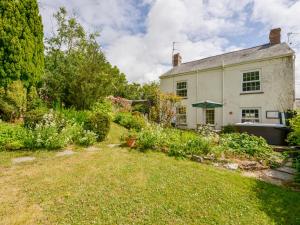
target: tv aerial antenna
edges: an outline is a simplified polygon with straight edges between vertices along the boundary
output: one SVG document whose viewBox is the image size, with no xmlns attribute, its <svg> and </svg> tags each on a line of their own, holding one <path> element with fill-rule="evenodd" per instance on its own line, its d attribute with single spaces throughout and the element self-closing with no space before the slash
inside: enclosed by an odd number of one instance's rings
<svg viewBox="0 0 300 225">
<path fill-rule="evenodd" d="M 176 45 L 180 43 L 181 42 L 177 42 L 173 41 L 172 46 L 172 58 L 173 56 L 175 52 L 175 51 L 179 51 L 180 50 L 176 48 Z"/>
</svg>

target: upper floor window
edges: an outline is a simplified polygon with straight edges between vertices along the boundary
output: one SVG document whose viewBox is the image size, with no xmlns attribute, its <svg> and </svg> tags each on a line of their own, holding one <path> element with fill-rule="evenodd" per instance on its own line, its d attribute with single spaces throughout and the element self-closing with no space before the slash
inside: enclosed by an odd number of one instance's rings
<svg viewBox="0 0 300 225">
<path fill-rule="evenodd" d="M 181 107 L 177 107 L 176 110 L 176 124 L 181 125 L 183 125 L 187 123 L 186 108 L 185 106 L 179 106 Z"/>
<path fill-rule="evenodd" d="M 259 113 L 259 109 L 242 109 L 242 117 L 241 122 L 243 123 L 248 122 L 255 123 L 259 123 L 260 121 Z"/>
<path fill-rule="evenodd" d="M 259 71 L 255 71 L 251 72 L 247 72 L 243 73 L 242 90 L 244 92 L 252 92 L 259 91 L 261 90 L 260 73 Z"/>
<path fill-rule="evenodd" d="M 187 82 L 185 81 L 179 81 L 181 82 L 177 82 L 176 91 L 176 95 L 184 98 L 187 98 Z"/>
</svg>

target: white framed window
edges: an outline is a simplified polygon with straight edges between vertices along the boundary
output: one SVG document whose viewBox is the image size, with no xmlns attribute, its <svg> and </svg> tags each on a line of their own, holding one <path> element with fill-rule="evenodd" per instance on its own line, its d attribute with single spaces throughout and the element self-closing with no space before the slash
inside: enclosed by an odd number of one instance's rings
<svg viewBox="0 0 300 225">
<path fill-rule="evenodd" d="M 248 122 L 255 123 L 259 123 L 260 121 L 260 110 L 257 108 L 248 108 L 246 109 L 242 109 L 242 113 L 241 122 L 243 123 Z"/>
<path fill-rule="evenodd" d="M 242 92 L 246 93 L 249 92 L 257 92 L 261 91 L 261 75 L 259 70 L 254 70 L 256 71 L 243 72 L 242 77 Z"/>
<path fill-rule="evenodd" d="M 187 98 L 187 81 L 180 81 L 176 83 L 176 95 L 184 98 Z"/>
<path fill-rule="evenodd" d="M 215 123 L 215 109 L 206 109 L 205 112 L 205 116 L 206 124 L 209 125 L 214 125 Z"/>
<path fill-rule="evenodd" d="M 176 124 L 180 125 L 184 125 L 187 124 L 186 108 L 185 106 L 178 106 L 180 107 L 176 107 Z"/>
</svg>

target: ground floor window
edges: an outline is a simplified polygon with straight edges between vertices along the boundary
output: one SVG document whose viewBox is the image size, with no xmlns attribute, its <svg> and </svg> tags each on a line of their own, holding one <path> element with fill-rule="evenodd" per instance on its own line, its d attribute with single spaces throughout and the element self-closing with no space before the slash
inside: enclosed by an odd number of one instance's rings
<svg viewBox="0 0 300 225">
<path fill-rule="evenodd" d="M 259 123 L 260 121 L 259 113 L 259 109 L 242 109 L 242 117 L 241 121 L 242 123 L 246 122 Z"/>
<path fill-rule="evenodd" d="M 176 110 L 176 124 L 181 125 L 183 125 L 187 123 L 186 108 L 185 106 L 179 106 L 181 107 L 177 107 Z"/>
<path fill-rule="evenodd" d="M 213 125 L 215 124 L 215 110 L 213 109 L 206 109 L 206 115 L 205 113 L 206 117 L 206 124 Z"/>
</svg>

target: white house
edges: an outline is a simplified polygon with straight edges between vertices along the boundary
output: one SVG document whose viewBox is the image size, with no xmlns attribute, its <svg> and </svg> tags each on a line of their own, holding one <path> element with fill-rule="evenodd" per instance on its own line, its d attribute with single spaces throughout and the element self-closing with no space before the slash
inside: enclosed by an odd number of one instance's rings
<svg viewBox="0 0 300 225">
<path fill-rule="evenodd" d="M 250 48 L 227 53 L 202 59 L 196 61 L 181 63 L 181 55 L 178 53 L 173 56 L 173 68 L 164 74 L 160 76 L 160 87 L 163 92 L 168 93 L 174 93 L 184 98 L 176 110 L 176 120 L 178 125 L 185 126 L 189 128 L 196 128 L 198 124 L 209 124 L 218 129 L 225 125 L 247 122 L 269 124 L 280 124 L 280 113 L 289 109 L 293 109 L 295 100 L 295 52 L 285 43 L 281 43 L 280 38 L 281 28 L 271 30 L 269 37 L 270 43 Z"/>
</svg>

